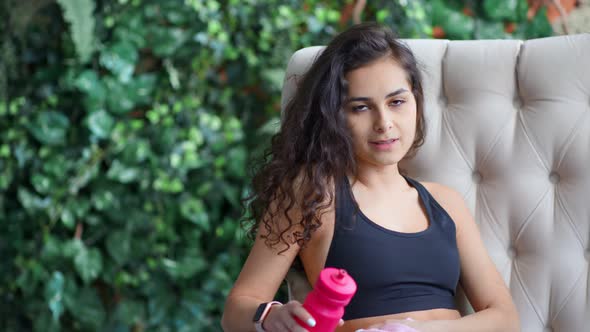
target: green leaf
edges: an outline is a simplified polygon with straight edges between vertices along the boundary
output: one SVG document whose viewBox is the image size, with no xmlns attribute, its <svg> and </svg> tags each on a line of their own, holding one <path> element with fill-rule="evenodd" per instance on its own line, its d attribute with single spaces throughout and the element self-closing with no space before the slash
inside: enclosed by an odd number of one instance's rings
<svg viewBox="0 0 590 332">
<path fill-rule="evenodd" d="M 6 164 L 0 160 L 0 190 L 5 190 L 9 187 L 13 180 L 14 176 L 14 171 L 15 167 L 14 166 L 13 168 L 11 164 Z"/>
<path fill-rule="evenodd" d="M 502 39 L 506 37 L 506 34 L 504 30 L 504 24 L 501 22 L 497 22 L 481 20 L 477 20 L 477 28 L 475 33 L 476 39 Z"/>
<path fill-rule="evenodd" d="M 184 188 L 183 183 L 177 178 L 172 178 L 168 175 L 164 173 L 160 173 L 156 179 L 153 183 L 153 186 L 155 190 L 168 193 L 181 193 Z"/>
<path fill-rule="evenodd" d="M 153 27 L 150 34 L 153 38 L 152 44 L 153 46 L 153 52 L 158 56 L 163 57 L 167 57 L 171 55 L 186 41 L 188 37 L 187 32 L 182 29 L 178 28 L 162 27 Z"/>
<path fill-rule="evenodd" d="M 262 76 L 271 83 L 272 87 L 276 89 L 277 89 L 277 91 L 281 89 L 283 85 L 283 80 L 285 73 L 285 69 L 281 68 L 274 68 L 272 69 L 267 69 L 262 71 Z"/>
<path fill-rule="evenodd" d="M 61 258 L 62 253 L 60 241 L 55 237 L 51 235 L 47 235 L 45 238 L 44 247 L 43 245 L 42 253 L 41 257 L 45 260 L 52 260 L 57 258 Z"/>
<path fill-rule="evenodd" d="M 144 321 L 146 317 L 145 309 L 143 303 L 139 301 L 127 299 L 123 299 L 116 307 L 115 316 L 117 321 L 121 321 L 130 326 L 140 323 Z"/>
<path fill-rule="evenodd" d="M 147 309 L 148 313 L 147 317 L 149 325 L 162 325 L 171 315 L 175 310 L 176 303 L 175 298 L 170 292 L 163 290 L 149 296 Z"/>
<path fill-rule="evenodd" d="M 105 105 L 106 97 L 106 89 L 103 83 L 99 78 L 97 74 L 94 70 L 85 70 L 77 77 L 73 85 L 86 94 L 85 105 L 90 111 L 94 110 L 98 110 L 102 109 Z"/>
<path fill-rule="evenodd" d="M 126 163 L 133 164 L 137 164 L 141 163 L 151 156 L 152 152 L 150 144 L 146 139 L 135 139 L 133 140 L 127 141 L 123 147 L 122 157 L 121 159 Z"/>
<path fill-rule="evenodd" d="M 136 168 L 124 166 L 119 160 L 114 160 L 109 169 L 107 175 L 108 178 L 118 181 L 122 183 L 129 183 L 135 181 L 139 178 L 140 174 L 140 170 Z"/>
<path fill-rule="evenodd" d="M 77 254 L 83 250 L 85 250 L 84 245 L 81 240 L 77 239 L 74 239 L 66 241 L 63 247 L 63 254 L 65 258 L 72 258 L 76 256 Z"/>
<path fill-rule="evenodd" d="M 74 212 L 75 217 L 80 218 L 84 218 L 87 214 L 90 208 L 90 204 L 86 197 L 80 197 L 75 199 L 68 202 L 68 209 Z"/>
<path fill-rule="evenodd" d="M 63 274 L 59 271 L 55 271 L 49 281 L 46 285 L 45 292 L 45 298 L 47 302 L 48 306 L 51 311 L 52 315 L 54 321 L 57 322 L 63 313 L 65 308 L 64 307 L 64 278 Z"/>
<path fill-rule="evenodd" d="M 69 229 L 73 229 L 75 225 L 75 220 L 76 220 L 73 214 L 68 208 L 64 208 L 62 211 L 61 216 L 61 220 L 64 225 L 65 226 Z"/>
<path fill-rule="evenodd" d="M 161 261 L 165 271 L 172 277 L 176 279 L 188 279 L 192 277 L 196 274 L 205 270 L 208 264 L 204 258 L 200 256 L 193 256 L 189 255 L 184 257 L 179 261 L 175 261 L 171 259 L 165 258 Z"/>
<path fill-rule="evenodd" d="M 84 160 L 80 160 L 75 166 L 77 172 L 74 177 L 69 178 L 69 188 L 68 188 L 70 195 L 75 197 L 80 189 L 88 185 L 88 183 L 99 175 L 100 169 L 100 164 L 96 162 Z"/>
<path fill-rule="evenodd" d="M 90 94 L 96 89 L 97 85 L 100 85 L 101 83 L 96 71 L 92 70 L 84 70 L 77 76 L 74 82 L 74 86 L 84 93 Z"/>
<path fill-rule="evenodd" d="M 512 21 L 516 21 L 519 7 L 519 0 L 484 0 L 483 4 L 483 8 L 486 16 L 493 20 L 500 21 L 507 20 Z"/>
<path fill-rule="evenodd" d="M 92 196 L 91 200 L 92 204 L 97 210 L 102 211 L 113 208 L 118 204 L 115 196 L 112 191 L 103 189 L 104 190 L 97 190 Z"/>
<path fill-rule="evenodd" d="M 93 134 L 99 138 L 108 138 L 113 127 L 115 122 L 112 116 L 109 115 L 109 113 L 102 109 L 97 111 L 90 114 L 87 119 L 87 123 L 88 127 Z"/>
<path fill-rule="evenodd" d="M 553 34 L 553 29 L 547 18 L 547 7 L 542 7 L 536 14 L 531 21 L 524 25 L 524 33 L 527 39 L 538 38 L 545 36 L 549 36 Z"/>
<path fill-rule="evenodd" d="M 107 249 L 112 258 L 120 265 L 125 264 L 129 258 L 130 254 L 131 248 L 130 244 L 131 240 L 130 234 L 126 231 L 115 231 L 108 236 L 106 243 Z"/>
<path fill-rule="evenodd" d="M 40 112 L 28 126 L 29 130 L 34 137 L 42 143 L 49 145 L 60 145 L 65 143 L 65 137 L 70 124 L 68 118 L 61 113 L 53 111 L 47 111 L 43 112 Z"/>
<path fill-rule="evenodd" d="M 129 88 L 129 92 L 133 99 L 135 103 L 141 104 L 145 104 L 151 101 L 152 95 L 156 82 L 156 76 L 152 74 L 144 74 L 139 76 L 130 82 Z"/>
<path fill-rule="evenodd" d="M 27 212 L 32 213 L 37 211 L 46 209 L 50 206 L 51 202 L 51 198 L 42 198 L 34 194 L 30 193 L 27 189 L 19 188 L 17 193 L 19 201 Z"/>
<path fill-rule="evenodd" d="M 107 100 L 108 110 L 112 112 L 117 114 L 121 114 L 126 113 L 132 110 L 135 106 L 135 101 L 132 94 L 129 91 L 129 87 L 111 77 L 106 77 L 104 80 L 108 91 Z"/>
<path fill-rule="evenodd" d="M 228 153 L 228 159 L 232 161 L 228 165 L 227 169 L 229 174 L 227 175 L 232 175 L 238 178 L 242 178 L 246 176 L 247 153 L 245 148 L 241 146 L 231 148 Z"/>
<path fill-rule="evenodd" d="M 471 39 L 474 28 L 474 19 L 464 14 L 460 9 L 452 8 L 446 1 L 440 0 L 432 0 L 432 22 L 433 26 L 441 26 L 446 34 L 445 38 L 452 39 Z"/>
<path fill-rule="evenodd" d="M 100 273 L 102 269 L 102 256 L 99 250 L 95 248 L 89 249 L 83 247 L 76 255 L 74 259 L 74 263 L 76 270 L 84 282 L 87 284 L 97 278 Z"/>
<path fill-rule="evenodd" d="M 134 71 L 135 65 L 138 58 L 137 50 L 135 48 L 131 43 L 120 42 L 101 52 L 100 63 L 116 75 L 121 82 L 126 83 L 130 81 Z"/>
<path fill-rule="evenodd" d="M 59 332 L 63 330 L 60 326 L 60 322 L 53 319 L 52 314 L 48 311 L 43 310 L 39 315 L 36 315 L 33 321 L 33 332 Z"/>
<path fill-rule="evenodd" d="M 223 183 L 221 188 L 224 196 L 231 204 L 233 207 L 238 208 L 241 206 L 239 198 L 239 191 L 236 187 Z"/>
<path fill-rule="evenodd" d="M 31 178 L 31 182 L 36 191 L 42 194 L 49 194 L 52 188 L 54 188 L 54 181 L 49 177 L 43 174 L 39 173 L 35 173 Z"/>
<path fill-rule="evenodd" d="M 195 198 L 191 197 L 182 201 L 180 208 L 182 216 L 186 218 L 195 224 L 206 230 L 210 228 L 208 215 L 204 207 L 202 200 Z"/>
<path fill-rule="evenodd" d="M 84 325 L 95 331 L 103 326 L 106 316 L 105 311 L 96 292 L 93 288 L 84 288 L 80 291 L 72 295 L 76 296 L 67 297 L 66 305 L 68 309 L 73 315 L 78 320 Z"/>
<path fill-rule="evenodd" d="M 129 15 L 124 22 L 117 22 L 113 36 L 113 40 L 121 40 L 126 41 L 133 44 L 137 49 L 141 49 L 146 46 L 145 31 L 144 23 L 145 24 L 143 15 Z"/>
<path fill-rule="evenodd" d="M 42 169 L 44 173 L 53 177 L 57 179 L 62 179 L 66 177 L 67 171 L 73 163 L 71 160 L 66 159 L 64 155 L 60 154 L 52 153 L 50 151 L 49 155 L 42 165 Z"/>
<path fill-rule="evenodd" d="M 515 17 L 517 22 L 523 22 L 527 20 L 527 15 L 529 7 L 527 0 L 518 0 L 518 6 L 516 14 L 515 12 Z"/>
<path fill-rule="evenodd" d="M 94 0 L 57 0 L 63 11 L 65 20 L 69 22 L 73 40 L 80 60 L 84 63 L 89 60 L 94 50 L 94 27 L 95 23 L 93 14 L 95 7 Z"/>
</svg>

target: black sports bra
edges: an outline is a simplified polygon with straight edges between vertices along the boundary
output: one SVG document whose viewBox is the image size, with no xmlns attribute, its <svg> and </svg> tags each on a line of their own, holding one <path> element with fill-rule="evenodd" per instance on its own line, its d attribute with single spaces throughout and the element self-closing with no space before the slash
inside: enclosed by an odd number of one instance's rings
<svg viewBox="0 0 590 332">
<path fill-rule="evenodd" d="M 387 229 L 373 222 L 358 209 L 353 202 L 351 187 L 347 178 L 338 183 L 336 195 L 336 219 L 334 233 L 325 266 L 345 269 L 357 282 L 357 292 L 345 310 L 344 320 L 439 308 L 455 309 L 454 296 L 460 273 L 460 265 L 456 239 L 455 224 L 448 214 L 419 182 L 406 177 L 406 181 L 416 189 L 428 215 L 429 225 L 426 230 L 415 233 L 402 233 Z"/>
</svg>

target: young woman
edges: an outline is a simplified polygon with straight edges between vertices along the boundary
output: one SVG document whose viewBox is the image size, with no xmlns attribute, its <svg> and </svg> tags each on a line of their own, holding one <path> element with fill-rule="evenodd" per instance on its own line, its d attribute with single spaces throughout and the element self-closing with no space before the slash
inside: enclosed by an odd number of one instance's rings
<svg viewBox="0 0 590 332">
<path fill-rule="evenodd" d="M 421 183 L 404 175 L 398 166 L 401 160 L 413 154 L 424 140 L 423 93 L 420 73 L 412 52 L 387 29 L 374 24 L 361 24 L 353 27 L 337 36 L 320 55 L 299 83 L 296 94 L 286 108 L 280 131 L 274 138 L 265 163 L 253 179 L 254 194 L 249 206 L 253 223 L 251 232 L 256 241 L 227 299 L 222 324 L 226 332 L 255 331 L 307 331 L 295 322 L 295 316 L 313 326 L 314 318 L 296 300 L 283 304 L 271 302 L 293 261 L 300 258 L 309 281 L 314 283 L 323 267 L 345 268 L 357 283 L 359 289 L 346 309 L 343 323 L 337 331 L 351 331 L 398 322 L 423 332 L 452 332 L 519 331 L 518 314 L 508 290 L 485 249 L 477 227 L 461 196 L 451 189 L 436 183 Z M 460 281 L 476 313 L 462 318 L 453 303 L 456 286 Z"/>
</svg>

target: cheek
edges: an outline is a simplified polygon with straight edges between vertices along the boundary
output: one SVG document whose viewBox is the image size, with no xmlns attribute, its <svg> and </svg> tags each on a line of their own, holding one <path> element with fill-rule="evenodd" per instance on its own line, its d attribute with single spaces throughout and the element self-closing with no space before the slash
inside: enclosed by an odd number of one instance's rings
<svg viewBox="0 0 590 332">
<path fill-rule="evenodd" d="M 415 129 L 416 127 L 418 114 L 416 105 L 413 101 L 411 105 L 407 105 L 410 106 L 410 107 L 405 114 L 406 116 L 406 122 L 407 126 L 411 129 Z"/>
<path fill-rule="evenodd" d="M 408 111 L 405 118 L 404 117 L 403 132 L 403 133 L 405 137 L 410 139 L 405 139 L 411 143 L 415 138 L 416 134 L 418 121 L 417 120 L 417 112 L 414 108 L 414 110 L 408 110 Z"/>
<path fill-rule="evenodd" d="M 352 137 L 357 137 L 361 135 L 362 131 L 362 125 L 361 121 L 358 120 L 360 119 L 348 119 L 347 122 L 347 126 L 349 133 Z"/>
<path fill-rule="evenodd" d="M 349 124 L 349 134 L 352 140 L 352 144 L 355 150 L 359 149 L 363 149 L 360 147 L 364 144 L 361 143 L 364 141 L 363 136 L 364 138 L 362 130 L 358 127 L 358 125 L 354 126 Z"/>
</svg>

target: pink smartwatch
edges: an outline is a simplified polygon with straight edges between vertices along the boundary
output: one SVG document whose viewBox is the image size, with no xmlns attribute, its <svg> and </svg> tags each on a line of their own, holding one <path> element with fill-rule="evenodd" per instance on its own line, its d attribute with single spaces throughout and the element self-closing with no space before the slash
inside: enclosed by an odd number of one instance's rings
<svg viewBox="0 0 590 332">
<path fill-rule="evenodd" d="M 272 302 L 264 303 L 260 304 L 253 318 L 253 323 L 254 321 L 256 331 L 259 332 L 265 332 L 262 325 L 263 325 L 264 320 L 270 311 L 271 307 L 274 305 L 282 305 L 282 303 L 277 301 L 270 301 Z"/>
</svg>

